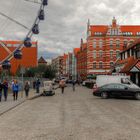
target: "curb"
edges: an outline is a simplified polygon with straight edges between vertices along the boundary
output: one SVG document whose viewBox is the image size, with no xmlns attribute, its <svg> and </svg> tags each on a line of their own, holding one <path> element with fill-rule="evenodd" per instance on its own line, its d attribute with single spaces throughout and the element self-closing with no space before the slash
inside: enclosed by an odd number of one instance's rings
<svg viewBox="0 0 140 140">
<path fill-rule="evenodd" d="M 27 99 L 28 100 L 32 100 L 41 96 L 43 95 L 41 94 L 37 94 L 39 95 L 36 95 Z"/>
<path fill-rule="evenodd" d="M 28 98 L 30 99 L 25 99 L 19 103 L 11 107 L 4 111 L 0 113 L 0 117 L 1 116 L 11 110 L 15 108 L 28 100 L 32 100 L 41 96 L 43 95 L 41 94 L 37 94 L 39 95 L 36 95 L 32 97 Z"/>
<path fill-rule="evenodd" d="M 1 113 L 0 112 L 0 116 L 1 116 L 11 110 L 15 108 L 26 101 L 27 100 L 24 100 L 19 103 L 13 106 L 6 110 Z"/>
</svg>

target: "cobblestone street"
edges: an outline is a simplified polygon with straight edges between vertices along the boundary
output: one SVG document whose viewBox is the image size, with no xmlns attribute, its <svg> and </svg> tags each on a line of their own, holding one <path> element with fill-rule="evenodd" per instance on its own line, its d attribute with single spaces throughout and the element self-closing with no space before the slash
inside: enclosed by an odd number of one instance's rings
<svg viewBox="0 0 140 140">
<path fill-rule="evenodd" d="M 60 89 L 56 89 L 56 95 L 51 97 L 40 97 L 33 100 L 29 100 L 16 107 L 16 108 L 0 116 L 0 140 L 62 140 L 140 140 L 140 110 L 140 102 L 136 100 L 128 99 L 108 99 L 104 100 L 93 96 L 91 90 L 84 87 L 77 87 L 75 92 L 72 91 L 72 87 L 67 87 L 64 94 L 61 94 Z"/>
</svg>

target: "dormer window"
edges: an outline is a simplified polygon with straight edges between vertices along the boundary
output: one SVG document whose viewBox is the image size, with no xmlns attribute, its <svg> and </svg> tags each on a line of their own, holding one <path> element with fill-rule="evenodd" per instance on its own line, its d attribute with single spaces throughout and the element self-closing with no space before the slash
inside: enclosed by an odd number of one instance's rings
<svg viewBox="0 0 140 140">
<path fill-rule="evenodd" d="M 138 32 L 135 34 L 139 36 L 140 34 L 140 32 Z"/>
<path fill-rule="evenodd" d="M 96 32 L 93 34 L 98 35 L 102 35 L 102 32 Z"/>
<path fill-rule="evenodd" d="M 124 37 L 125 36 L 130 36 L 134 34 L 131 32 L 123 32 Z"/>
</svg>

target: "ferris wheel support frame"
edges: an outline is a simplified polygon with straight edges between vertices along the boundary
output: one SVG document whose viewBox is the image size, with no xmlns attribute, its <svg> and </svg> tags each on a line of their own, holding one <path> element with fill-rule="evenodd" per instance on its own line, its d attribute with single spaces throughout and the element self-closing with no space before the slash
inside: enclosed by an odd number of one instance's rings
<svg viewBox="0 0 140 140">
<path fill-rule="evenodd" d="M 48 5 L 48 0 L 45 1 L 47 1 L 47 3 L 45 6 L 44 2 L 45 0 L 41 0 L 40 7 L 37 13 L 37 15 L 31 28 L 28 32 L 24 39 L 24 41 L 27 37 L 31 38 L 33 34 L 32 30 L 35 24 L 39 25 L 40 21 L 40 18 L 39 20 L 38 16 L 41 10 L 43 10 L 45 9 L 43 8 Z M 22 43 L 20 43 L 18 47 L 12 52 L 8 49 L 6 45 L 0 41 L 0 43 L 5 49 L 8 53 L 9 53 L 7 57 L 4 57 L 6 58 L 1 61 L 0 62 L 0 67 L 4 61 L 9 60 L 9 61 L 13 58 L 14 54 L 14 52 L 18 50 L 22 50 L 24 46 L 23 44 L 24 42 L 23 40 Z"/>
</svg>

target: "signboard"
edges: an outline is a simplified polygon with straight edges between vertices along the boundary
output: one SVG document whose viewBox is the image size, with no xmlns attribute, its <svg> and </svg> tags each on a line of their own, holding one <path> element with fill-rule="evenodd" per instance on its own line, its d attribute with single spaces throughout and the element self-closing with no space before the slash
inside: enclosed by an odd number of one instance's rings
<svg viewBox="0 0 140 140">
<path fill-rule="evenodd" d="M 23 67 L 21 67 L 20 72 L 21 74 L 25 74 L 25 68 Z"/>
</svg>

